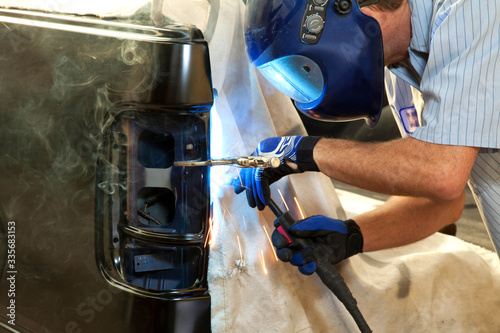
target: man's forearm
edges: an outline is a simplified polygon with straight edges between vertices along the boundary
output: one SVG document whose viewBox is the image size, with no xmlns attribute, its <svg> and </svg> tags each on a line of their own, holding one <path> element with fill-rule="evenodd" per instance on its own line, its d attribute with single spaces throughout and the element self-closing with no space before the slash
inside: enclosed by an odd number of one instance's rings
<svg viewBox="0 0 500 333">
<path fill-rule="evenodd" d="M 367 143 L 347 140 L 322 138 L 316 145 L 314 149 L 314 159 L 320 170 L 328 176 L 341 182 L 384 194 L 433 198 L 437 200 L 452 201 L 459 197 L 465 186 L 479 149 L 472 147 L 441 145 L 429 143 L 410 138 L 400 139 L 387 142 Z"/>
<path fill-rule="evenodd" d="M 364 244 L 363 251 L 366 252 L 390 248 L 409 244 L 425 238 L 436 232 L 444 226 L 455 222 L 459 219 L 463 210 L 465 199 L 465 192 L 462 192 L 458 199 L 451 201 L 437 201 L 425 198 L 405 197 L 392 197 L 381 206 L 371 211 L 362 214 L 354 218 L 360 228 L 364 238 Z"/>
</svg>

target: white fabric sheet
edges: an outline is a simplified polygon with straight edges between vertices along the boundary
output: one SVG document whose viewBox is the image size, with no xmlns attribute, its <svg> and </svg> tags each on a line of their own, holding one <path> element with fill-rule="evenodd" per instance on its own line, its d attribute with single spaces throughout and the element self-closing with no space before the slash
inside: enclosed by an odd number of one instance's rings
<svg viewBox="0 0 500 333">
<path fill-rule="evenodd" d="M 332 293 L 324 287 L 316 275 L 304 277 L 293 267 L 276 260 L 266 234 L 272 233 L 274 217 L 268 208 L 261 212 L 247 206 L 244 194 L 235 196 L 230 185 L 226 184 L 229 178 L 236 177 L 236 171 L 230 168 L 212 168 L 213 198 L 213 234 L 209 267 L 209 286 L 212 302 L 212 332 L 357 332 L 354 321 Z M 404 247 L 356 256 L 338 265 L 368 323 L 375 332 L 500 332 L 500 267 L 496 254 L 464 242 L 454 237 L 437 234 L 423 241 Z M 305 134 L 305 130 L 290 101 L 266 83 L 250 65 L 245 52 L 244 38 L 243 5 L 237 0 L 222 0 L 213 37 L 210 42 L 214 87 L 219 91 L 213 116 L 214 136 L 212 143 L 214 157 L 244 155 L 252 153 L 259 141 L 270 136 Z M 292 213 L 297 219 L 301 215 L 293 199 L 296 195 L 305 215 L 322 214 L 342 218 L 346 216 L 331 182 L 322 174 L 310 173 L 283 180 L 272 186 L 275 201 L 282 203 L 277 188 L 281 190 Z M 369 209 L 378 203 L 362 201 L 343 194 L 341 197 L 350 215 L 363 208 Z"/>
</svg>

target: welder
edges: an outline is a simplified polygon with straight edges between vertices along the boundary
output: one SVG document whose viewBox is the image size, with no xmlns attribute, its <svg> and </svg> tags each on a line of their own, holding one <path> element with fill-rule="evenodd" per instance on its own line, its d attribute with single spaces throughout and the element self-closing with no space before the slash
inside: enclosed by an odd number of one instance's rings
<svg viewBox="0 0 500 333">
<path fill-rule="evenodd" d="M 275 230 L 273 241 L 281 258 L 288 258 L 304 274 L 311 274 L 316 270 L 317 249 L 326 246 L 333 248 L 329 260 L 333 264 L 359 253 L 395 247 L 421 240 L 460 218 L 464 205 L 466 183 L 470 187 L 498 254 L 500 250 L 500 100 L 499 32 L 500 0 L 475 1 L 471 0 L 351 0 L 248 0 L 245 37 L 250 60 L 274 86 L 294 100 L 297 108 L 311 117 L 322 120 L 342 120 L 365 117 L 369 126 L 374 126 L 379 116 L 384 85 L 389 103 L 403 137 L 387 142 L 360 142 L 322 137 L 298 136 L 267 138 L 260 142 L 253 155 L 281 158 L 282 164 L 279 168 L 244 169 L 240 172 L 242 183 L 234 189 L 237 194 L 246 191 L 248 204 L 261 210 L 270 203 L 270 184 L 287 175 L 309 171 L 319 171 L 338 181 L 391 196 L 382 206 L 346 221 L 318 215 L 301 220 L 290 229 L 291 235 L 309 239 L 312 248 L 302 249 L 290 248 L 285 237 Z"/>
</svg>

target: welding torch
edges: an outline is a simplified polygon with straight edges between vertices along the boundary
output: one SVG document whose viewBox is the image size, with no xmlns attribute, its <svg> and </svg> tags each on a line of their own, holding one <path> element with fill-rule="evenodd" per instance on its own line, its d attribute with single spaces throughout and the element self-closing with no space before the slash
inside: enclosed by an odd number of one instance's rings
<svg viewBox="0 0 500 333">
<path fill-rule="evenodd" d="M 353 318 L 362 333 L 372 332 L 357 306 L 357 302 L 350 291 L 342 276 L 335 267 L 326 260 L 327 256 L 320 257 L 316 261 L 316 272 L 322 281 L 336 296 L 344 305 Z M 265 168 L 270 167 L 277 168 L 281 163 L 278 157 L 251 156 L 214 159 L 203 161 L 182 161 L 174 162 L 175 166 L 193 167 L 194 166 L 206 166 L 229 165 L 247 168 L 254 168 L 258 167 Z M 283 229 L 291 243 L 290 245 L 302 248 L 313 247 L 314 244 L 312 240 L 304 238 L 297 238 L 290 235 L 289 230 L 297 222 L 288 211 L 283 212 L 273 199 L 270 198 L 268 205 L 277 218 L 275 227 Z"/>
<path fill-rule="evenodd" d="M 316 272 L 322 281 L 336 296 L 344 305 L 353 318 L 362 333 L 368 333 L 372 331 L 366 322 L 357 305 L 357 301 L 353 296 L 339 271 L 327 260 L 327 256 L 317 256 L 315 261 L 316 265 Z M 314 243 L 311 239 L 294 237 L 290 235 L 289 230 L 297 222 L 288 211 L 283 212 L 271 197 L 267 204 L 277 218 L 275 225 L 279 232 L 284 232 L 291 243 L 289 245 L 304 249 L 308 247 L 314 248 Z"/>
</svg>

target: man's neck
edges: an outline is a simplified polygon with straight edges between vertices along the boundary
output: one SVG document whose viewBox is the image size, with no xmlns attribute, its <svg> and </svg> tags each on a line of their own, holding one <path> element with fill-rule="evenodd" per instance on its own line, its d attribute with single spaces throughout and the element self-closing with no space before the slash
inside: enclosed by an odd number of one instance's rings
<svg viewBox="0 0 500 333">
<path fill-rule="evenodd" d="M 377 9 L 373 6 L 364 7 L 362 10 L 367 15 L 371 16 L 377 20 L 381 28 L 383 40 L 384 52 L 384 63 L 387 65 L 401 61 L 409 57 L 408 52 L 412 35 L 411 18 L 411 13 L 409 3 L 405 0 L 397 10 L 393 11 L 382 11 Z"/>
</svg>

